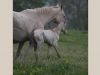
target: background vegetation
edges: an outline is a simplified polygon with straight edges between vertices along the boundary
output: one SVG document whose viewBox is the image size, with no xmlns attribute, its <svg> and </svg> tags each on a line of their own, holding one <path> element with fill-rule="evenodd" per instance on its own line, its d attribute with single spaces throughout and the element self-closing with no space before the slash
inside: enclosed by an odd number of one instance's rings
<svg viewBox="0 0 100 75">
<path fill-rule="evenodd" d="M 13 71 L 14 75 L 88 75 L 88 44 L 87 40 L 88 42 L 87 34 L 88 36 L 87 32 L 82 32 L 78 31 L 74 30 L 76 31 L 69 31 L 65 36 L 62 32 L 60 36 L 61 36 L 61 37 L 59 41 L 59 46 L 61 50 L 60 53 L 62 57 L 60 61 L 57 58 L 55 50 L 52 47 L 51 51 L 51 55 L 50 60 L 48 63 L 46 62 L 47 56 L 47 45 L 43 46 L 43 49 L 42 47 L 40 58 L 39 65 L 36 65 L 35 62 L 34 50 L 30 50 L 30 51 L 27 55 L 26 57 L 25 55 L 25 59 L 23 59 L 20 55 L 20 58 L 14 63 L 13 67 Z M 17 48 L 18 45 L 14 45 L 14 55 L 15 55 Z M 23 50 L 27 48 L 28 47 L 28 43 L 26 43 L 23 49 Z M 24 60 L 24 62 L 22 61 Z"/>
</svg>

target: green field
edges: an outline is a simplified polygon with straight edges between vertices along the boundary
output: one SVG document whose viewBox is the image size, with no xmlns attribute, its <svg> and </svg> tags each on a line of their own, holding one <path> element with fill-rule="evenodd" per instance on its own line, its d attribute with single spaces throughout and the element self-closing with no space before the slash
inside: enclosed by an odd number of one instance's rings
<svg viewBox="0 0 100 75">
<path fill-rule="evenodd" d="M 59 42 L 59 46 L 61 50 L 60 52 L 61 56 L 61 60 L 59 61 L 56 55 L 56 53 L 54 49 L 52 47 L 50 61 L 48 63 L 46 62 L 47 56 L 47 45 L 44 44 L 44 46 L 41 51 L 40 59 L 39 64 L 35 64 L 34 50 L 31 50 L 27 55 L 25 58 L 25 60 L 23 59 L 21 57 L 15 62 L 14 61 L 13 68 L 13 75 L 88 75 L 88 32 L 72 31 L 67 31 L 69 32 L 65 35 L 62 33 L 61 33 Z M 18 45 L 14 45 L 14 56 L 16 52 L 16 50 Z M 28 47 L 28 43 L 26 43 L 23 49 L 23 50 Z M 24 60 L 24 64 L 23 61 L 23 60 Z"/>
</svg>

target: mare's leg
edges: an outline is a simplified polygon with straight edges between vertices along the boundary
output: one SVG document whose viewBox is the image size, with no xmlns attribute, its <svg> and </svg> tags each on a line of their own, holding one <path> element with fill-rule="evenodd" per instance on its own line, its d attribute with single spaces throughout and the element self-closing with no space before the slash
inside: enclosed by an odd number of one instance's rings
<svg viewBox="0 0 100 75">
<path fill-rule="evenodd" d="M 24 42 L 20 42 L 18 48 L 15 59 L 16 60 L 19 56 L 21 52 L 21 50 L 24 44 Z"/>
<path fill-rule="evenodd" d="M 33 45 L 29 45 L 29 47 L 27 49 L 23 50 L 23 57 L 27 56 L 27 55 L 33 47 Z"/>
</svg>

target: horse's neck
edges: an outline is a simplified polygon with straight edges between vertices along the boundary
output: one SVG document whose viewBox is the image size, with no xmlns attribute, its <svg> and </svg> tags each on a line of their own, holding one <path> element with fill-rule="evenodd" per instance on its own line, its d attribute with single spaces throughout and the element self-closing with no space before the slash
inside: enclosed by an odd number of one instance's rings
<svg viewBox="0 0 100 75">
<path fill-rule="evenodd" d="M 58 26 L 52 29 L 52 31 L 58 34 L 59 36 L 62 28 L 62 27 L 63 26 L 59 25 Z"/>
<path fill-rule="evenodd" d="M 39 8 L 37 9 L 37 13 L 38 17 L 42 24 L 46 25 L 47 23 L 54 19 L 57 14 L 58 14 L 58 10 L 54 11 L 54 8 L 48 7 L 43 8 L 45 7 L 41 8 Z"/>
<path fill-rule="evenodd" d="M 42 8 L 28 9 L 27 9 L 23 11 L 20 12 L 24 15 L 23 18 L 25 16 L 27 18 L 23 19 L 27 21 L 25 21 L 27 25 L 26 25 L 29 33 L 32 32 L 30 31 L 34 29 L 32 28 L 44 28 L 44 24 L 45 25 L 50 21 L 54 19 L 58 14 L 59 11 L 61 11 L 57 8 L 55 8 L 47 7 L 46 9 Z"/>
<path fill-rule="evenodd" d="M 44 25 L 45 25 L 55 18 L 60 10 L 58 9 L 60 8 L 56 9 L 58 8 L 48 7 L 42 7 L 42 8 L 28 9 L 21 11 L 23 13 L 27 15 L 28 16 L 30 17 L 28 18 L 36 18 L 32 20 L 35 20 L 35 23 L 37 21 L 38 23 L 38 21 L 42 23 Z"/>
</svg>

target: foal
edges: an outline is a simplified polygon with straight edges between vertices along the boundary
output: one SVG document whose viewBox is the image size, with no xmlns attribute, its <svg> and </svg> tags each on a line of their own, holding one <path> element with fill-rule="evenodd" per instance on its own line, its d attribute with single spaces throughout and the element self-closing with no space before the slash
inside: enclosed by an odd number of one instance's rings
<svg viewBox="0 0 100 75">
<path fill-rule="evenodd" d="M 59 49 L 57 43 L 58 45 L 59 36 L 62 29 L 65 30 L 65 25 L 62 21 L 62 23 L 58 24 L 59 25 L 51 30 L 45 30 L 37 29 L 33 31 L 32 32 L 31 37 L 31 41 L 30 41 L 32 45 L 33 42 L 35 52 L 36 62 L 38 62 L 38 59 L 40 54 L 39 53 L 41 49 L 42 44 L 45 43 L 48 45 L 48 50 L 47 57 L 49 60 L 50 56 L 50 51 L 51 47 L 54 47 L 56 51 L 58 58 L 62 58 L 61 57 L 59 53 Z M 33 40 L 33 38 L 34 38 L 34 39 Z"/>
</svg>

